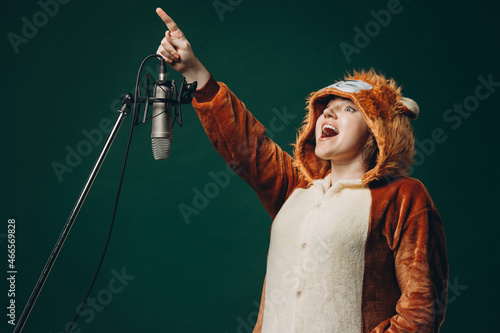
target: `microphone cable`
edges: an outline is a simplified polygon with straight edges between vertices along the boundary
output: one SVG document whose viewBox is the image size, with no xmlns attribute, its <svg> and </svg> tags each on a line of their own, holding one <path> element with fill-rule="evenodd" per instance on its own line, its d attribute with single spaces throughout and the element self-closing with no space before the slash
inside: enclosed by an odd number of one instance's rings
<svg viewBox="0 0 500 333">
<path fill-rule="evenodd" d="M 85 296 L 73 320 L 65 332 L 69 333 L 79 316 L 92 290 L 103 263 L 104 258 L 106 254 L 111 237 L 115 219 L 118 205 L 119 198 L 123 181 L 129 150 L 136 121 L 136 115 L 137 99 L 139 88 L 140 74 L 146 61 L 154 57 L 161 58 L 161 56 L 157 54 L 153 54 L 146 57 L 142 62 L 139 68 L 136 80 L 132 117 L 131 125 L 123 163 L 119 182 L 115 199 L 111 220 L 107 237 L 99 262 L 91 283 Z"/>
</svg>

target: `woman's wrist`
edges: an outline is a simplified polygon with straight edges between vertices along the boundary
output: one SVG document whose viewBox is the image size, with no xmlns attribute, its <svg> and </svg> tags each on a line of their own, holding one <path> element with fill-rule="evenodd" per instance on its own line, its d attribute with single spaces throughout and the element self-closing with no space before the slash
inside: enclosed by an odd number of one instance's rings
<svg viewBox="0 0 500 333">
<path fill-rule="evenodd" d="M 196 65 L 192 67 L 182 75 L 186 78 L 186 83 L 191 83 L 195 81 L 197 81 L 197 89 L 201 89 L 208 81 L 210 78 L 210 74 L 203 65 L 203 64 L 196 59 Z"/>
</svg>

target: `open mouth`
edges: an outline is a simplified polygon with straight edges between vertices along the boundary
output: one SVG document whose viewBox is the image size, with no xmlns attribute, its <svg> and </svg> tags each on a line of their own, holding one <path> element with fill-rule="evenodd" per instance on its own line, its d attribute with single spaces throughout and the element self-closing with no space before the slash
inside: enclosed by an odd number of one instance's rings
<svg viewBox="0 0 500 333">
<path fill-rule="evenodd" d="M 322 138 L 328 138 L 333 137 L 339 134 L 339 132 L 337 128 L 331 125 L 327 124 L 325 124 L 322 128 Z"/>
</svg>

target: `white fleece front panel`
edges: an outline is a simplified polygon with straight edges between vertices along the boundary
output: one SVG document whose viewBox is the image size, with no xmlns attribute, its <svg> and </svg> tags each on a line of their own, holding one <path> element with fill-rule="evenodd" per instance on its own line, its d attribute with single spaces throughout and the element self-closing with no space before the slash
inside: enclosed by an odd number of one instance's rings
<svg viewBox="0 0 500 333">
<path fill-rule="evenodd" d="M 369 227 L 371 196 L 369 188 L 363 186 L 360 179 L 348 180 L 340 180 L 330 187 L 330 174 L 324 179 L 315 181 L 309 189 L 296 189 L 286 201 L 273 222 L 267 267 L 265 297 L 265 307 L 262 333 L 320 333 L 324 332 L 361 333 L 361 307 L 364 266 L 364 250 Z"/>
</svg>

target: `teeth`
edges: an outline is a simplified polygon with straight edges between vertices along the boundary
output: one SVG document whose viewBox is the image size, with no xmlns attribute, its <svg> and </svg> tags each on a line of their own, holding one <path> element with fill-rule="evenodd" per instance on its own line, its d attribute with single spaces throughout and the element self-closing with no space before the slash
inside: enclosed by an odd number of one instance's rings
<svg viewBox="0 0 500 333">
<path fill-rule="evenodd" d="M 331 125 L 327 124 L 323 126 L 322 131 L 325 135 L 329 135 L 326 130 L 327 128 L 333 130 L 335 133 L 335 135 L 339 134 L 339 133 L 338 129 Z"/>
</svg>

